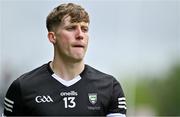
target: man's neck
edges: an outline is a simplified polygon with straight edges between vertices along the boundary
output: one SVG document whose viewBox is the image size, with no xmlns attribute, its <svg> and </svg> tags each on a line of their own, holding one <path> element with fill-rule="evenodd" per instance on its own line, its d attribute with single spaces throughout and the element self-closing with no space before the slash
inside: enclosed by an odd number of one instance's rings
<svg viewBox="0 0 180 117">
<path fill-rule="evenodd" d="M 57 75 L 61 78 L 68 81 L 69 80 L 71 80 L 76 77 L 83 71 L 85 66 L 83 61 L 78 62 L 74 63 L 67 63 L 60 60 L 54 59 L 50 64 L 51 68 L 56 75 Z"/>
</svg>

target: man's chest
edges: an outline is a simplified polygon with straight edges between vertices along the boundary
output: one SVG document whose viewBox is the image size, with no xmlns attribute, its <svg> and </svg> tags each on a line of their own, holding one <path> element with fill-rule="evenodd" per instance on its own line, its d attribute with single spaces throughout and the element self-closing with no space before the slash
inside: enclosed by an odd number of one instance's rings
<svg viewBox="0 0 180 117">
<path fill-rule="evenodd" d="M 25 108 L 27 108 L 28 113 L 32 115 L 68 115 L 66 116 L 84 115 L 89 116 L 94 115 L 98 116 L 99 115 L 105 115 L 106 113 L 106 109 L 109 100 L 105 98 L 104 93 L 94 88 L 88 89 L 88 87 L 83 87 L 85 88 L 79 87 L 72 87 L 70 88 L 62 88 L 51 90 L 45 89 L 47 90 L 36 90 L 34 93 L 30 94 L 24 98 L 25 104 Z"/>
</svg>

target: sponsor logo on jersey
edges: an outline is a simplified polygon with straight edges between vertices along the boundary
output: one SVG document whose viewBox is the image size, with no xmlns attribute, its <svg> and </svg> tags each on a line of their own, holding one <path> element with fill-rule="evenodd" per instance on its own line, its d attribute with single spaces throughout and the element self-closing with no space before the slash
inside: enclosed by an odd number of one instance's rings
<svg viewBox="0 0 180 117">
<path fill-rule="evenodd" d="M 60 95 L 63 96 L 77 96 L 79 94 L 75 91 L 71 91 L 69 92 L 61 92 Z"/>
<path fill-rule="evenodd" d="M 48 95 L 45 96 L 45 95 L 41 96 L 36 96 L 35 101 L 38 103 L 45 103 L 54 102 L 50 96 Z"/>
<path fill-rule="evenodd" d="M 90 103 L 94 105 L 97 101 L 97 93 L 88 93 L 88 96 Z"/>
</svg>

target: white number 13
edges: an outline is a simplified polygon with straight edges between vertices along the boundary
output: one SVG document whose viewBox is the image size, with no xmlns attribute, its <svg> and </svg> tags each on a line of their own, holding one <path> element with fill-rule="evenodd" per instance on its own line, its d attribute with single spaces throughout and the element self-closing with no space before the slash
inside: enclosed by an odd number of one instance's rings
<svg viewBox="0 0 180 117">
<path fill-rule="evenodd" d="M 76 105 L 75 100 L 74 102 L 75 98 L 76 97 L 64 97 L 63 100 L 64 100 L 65 108 L 74 108 Z"/>
</svg>

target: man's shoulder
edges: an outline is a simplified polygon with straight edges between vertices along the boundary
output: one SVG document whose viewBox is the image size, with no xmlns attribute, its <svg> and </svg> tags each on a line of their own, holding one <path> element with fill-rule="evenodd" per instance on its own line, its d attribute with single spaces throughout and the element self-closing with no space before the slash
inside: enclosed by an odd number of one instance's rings
<svg viewBox="0 0 180 117">
<path fill-rule="evenodd" d="M 38 80 L 36 79 L 39 78 L 43 76 L 47 76 L 45 75 L 48 74 L 48 63 L 47 63 L 45 64 L 44 64 L 32 70 L 21 75 L 18 79 L 20 82 L 24 81 L 29 82 L 27 81 L 32 81 L 34 79 Z"/>
<path fill-rule="evenodd" d="M 84 73 L 82 73 L 84 76 L 95 79 L 112 80 L 115 79 L 114 76 L 111 75 L 101 71 L 89 65 L 85 65 L 85 68 Z"/>
<path fill-rule="evenodd" d="M 41 66 L 32 70 L 32 71 L 26 73 L 22 75 L 18 78 L 13 81 L 10 86 L 8 92 L 9 92 L 8 95 L 10 95 L 14 94 L 14 92 L 18 93 L 22 95 L 25 95 L 25 92 L 28 92 L 33 91 L 39 87 L 40 85 L 38 84 L 42 83 L 43 80 L 45 82 L 46 80 L 44 79 L 48 79 L 45 77 L 49 77 L 47 75 L 49 74 L 47 68 L 48 70 L 47 66 L 48 68 L 48 64 L 45 64 Z"/>
</svg>

